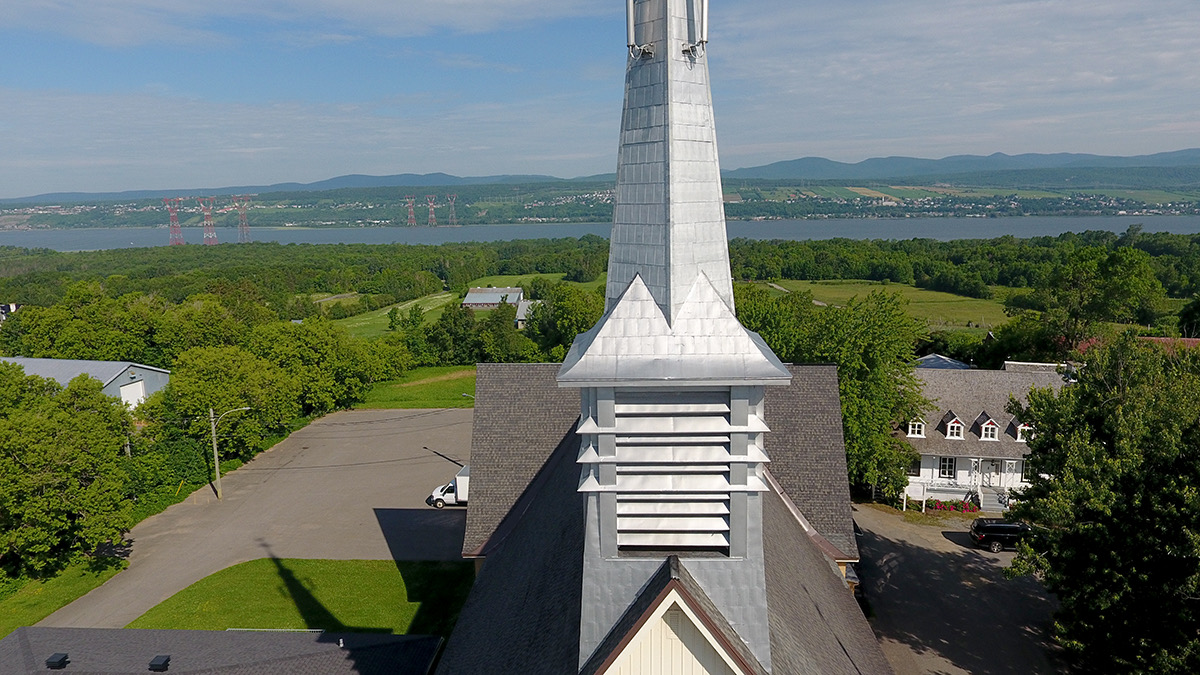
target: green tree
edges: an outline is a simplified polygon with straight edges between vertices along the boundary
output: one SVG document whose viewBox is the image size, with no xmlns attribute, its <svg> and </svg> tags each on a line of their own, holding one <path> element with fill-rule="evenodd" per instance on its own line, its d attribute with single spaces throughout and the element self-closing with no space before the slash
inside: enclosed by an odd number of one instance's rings
<svg viewBox="0 0 1200 675">
<path fill-rule="evenodd" d="M 1009 409 L 1034 428 L 1027 459 L 1034 475 L 1031 485 L 1020 492 L 1012 515 L 1035 525 L 1035 537 L 1020 545 L 1013 570 L 1038 576 L 1059 599 L 1054 635 L 1086 672 L 1127 673 L 1192 673 L 1200 669 L 1200 496 L 1200 357 L 1194 349 L 1169 352 L 1126 333 L 1106 346 L 1091 350 L 1076 382 L 1057 392 L 1034 389 L 1025 408 L 1013 403 Z"/>
<path fill-rule="evenodd" d="M 286 433 L 291 422 L 301 414 L 301 389 L 294 376 L 275 364 L 237 347 L 198 347 L 180 354 L 168 386 L 143 404 L 140 413 L 152 422 L 147 435 L 160 441 L 172 439 L 175 429 L 181 429 L 187 436 L 198 441 L 208 441 L 211 437 L 209 409 L 219 414 L 232 409 L 246 407 L 251 410 L 231 415 L 223 421 L 220 431 L 220 444 L 224 456 L 248 458 L 265 449 L 269 437 Z"/>
<path fill-rule="evenodd" d="M 1178 316 L 1178 326 L 1182 337 L 1189 338 L 1200 338 L 1200 294 L 1196 294 L 1192 299 L 1180 312 Z"/>
<path fill-rule="evenodd" d="M 542 303 L 531 307 L 526 323 L 525 333 L 551 360 L 561 361 L 577 335 L 590 329 L 599 321 L 604 311 L 604 298 L 597 293 L 586 291 L 572 284 L 560 283 L 555 285 L 546 292 Z"/>
<path fill-rule="evenodd" d="M 480 358 L 482 362 L 495 363 L 520 363 L 537 361 L 540 355 L 537 345 L 516 328 L 516 305 L 503 303 L 478 324 L 480 347 Z"/>
<path fill-rule="evenodd" d="M 428 332 L 427 341 L 432 351 L 437 354 L 438 363 L 444 365 L 471 365 L 479 362 L 480 342 L 473 310 L 455 301 L 445 306 L 442 314 Z"/>
<path fill-rule="evenodd" d="M 1043 328 L 1040 338 L 1044 343 L 1036 350 L 1052 354 L 1054 358 L 1063 359 L 1098 334 L 1102 322 L 1153 324 L 1162 313 L 1166 295 L 1163 286 L 1156 276 L 1148 253 L 1128 247 L 1119 247 L 1110 251 L 1099 247 L 1083 247 L 1076 250 L 1065 250 L 1063 259 L 1032 294 L 1016 294 L 1006 302 L 1008 310 L 1015 315 L 1028 308 L 1040 310 Z"/>
<path fill-rule="evenodd" d="M 897 495 L 907 483 L 906 470 L 913 452 L 892 433 L 897 425 L 918 415 L 924 404 L 914 373 L 914 346 L 924 333 L 924 326 L 907 314 L 902 296 L 875 291 L 862 300 L 854 299 L 844 307 L 814 307 L 808 294 L 791 294 L 771 299 L 762 288 L 740 288 L 735 299 L 739 319 L 746 327 L 759 333 L 783 361 L 799 363 L 836 363 L 850 482 L 858 486 L 876 486 L 886 494 Z"/>
<path fill-rule="evenodd" d="M 305 414 L 322 414 L 347 407 L 360 400 L 370 386 L 382 373 L 382 366 L 362 341 L 351 337 L 345 330 L 322 317 L 306 319 L 303 323 L 275 323 L 261 326 L 252 333 L 248 348 L 250 352 L 283 368 L 299 383 L 302 392 L 301 399 Z"/>
<path fill-rule="evenodd" d="M 99 544 L 119 539 L 130 524 L 130 509 L 125 490 L 127 478 L 119 463 L 119 452 L 133 430 L 129 412 L 119 400 L 103 395 L 100 381 L 81 375 L 62 388 L 43 378 L 24 376 L 19 367 L 0 363 L 0 399 L 5 405 L 0 411 L 0 565 L 9 575 L 46 575 L 63 568 L 74 556 L 92 553 Z"/>
</svg>

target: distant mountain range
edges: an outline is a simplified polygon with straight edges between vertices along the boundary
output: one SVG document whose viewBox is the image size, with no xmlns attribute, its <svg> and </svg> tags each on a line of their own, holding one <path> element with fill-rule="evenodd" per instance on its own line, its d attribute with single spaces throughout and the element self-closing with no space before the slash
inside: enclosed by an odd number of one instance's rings
<svg viewBox="0 0 1200 675">
<path fill-rule="evenodd" d="M 1200 167 L 1200 148 L 1145 155 L 1124 157 L 1069 153 L 1008 155 L 999 152 L 988 156 L 958 155 L 935 160 L 905 157 L 872 158 L 855 163 L 845 163 L 817 157 L 809 157 L 764 165 L 723 171 L 725 179 L 768 180 L 877 180 L 934 176 L 941 178 L 964 174 L 983 174 L 1001 171 L 1019 171 L 1057 169 L 1095 169 Z M 443 173 L 417 174 L 408 173 L 386 176 L 346 175 L 312 183 L 282 183 L 270 185 L 174 190 L 144 190 L 107 193 L 53 193 L 21 198 L 0 200 L 0 204 L 137 200 L 186 195 L 230 195 L 235 194 L 320 191 L 348 188 L 397 187 L 447 187 L 465 185 L 564 182 L 614 182 L 614 173 L 567 179 L 542 175 L 502 175 L 475 177 L 459 177 Z"/>
<path fill-rule="evenodd" d="M 999 152 L 988 156 L 960 155 L 935 160 L 904 157 L 873 158 L 854 163 L 845 163 L 814 157 L 778 162 L 763 166 L 723 171 L 725 178 L 782 180 L 791 179 L 814 180 L 878 179 L 926 176 L 948 176 L 959 174 L 1038 169 L 1130 168 L 1141 167 L 1200 167 L 1200 149 L 1187 149 L 1178 151 L 1128 157 L 1105 156 L 1073 153 L 1007 155 Z"/>
</svg>

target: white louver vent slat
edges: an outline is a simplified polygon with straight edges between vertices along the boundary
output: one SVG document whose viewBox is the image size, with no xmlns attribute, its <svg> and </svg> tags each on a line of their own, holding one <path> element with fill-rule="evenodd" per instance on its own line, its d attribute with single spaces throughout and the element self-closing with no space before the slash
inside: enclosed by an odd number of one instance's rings
<svg viewBox="0 0 1200 675">
<path fill-rule="evenodd" d="M 729 509 L 725 501 L 646 501 L 626 500 L 618 504 L 617 512 L 618 516 L 649 515 L 728 515 Z"/>
<path fill-rule="evenodd" d="M 673 516 L 669 517 L 618 517 L 618 532 L 650 532 L 663 531 L 686 532 L 726 532 L 729 528 L 728 522 L 724 517 L 682 516 Z"/>
</svg>

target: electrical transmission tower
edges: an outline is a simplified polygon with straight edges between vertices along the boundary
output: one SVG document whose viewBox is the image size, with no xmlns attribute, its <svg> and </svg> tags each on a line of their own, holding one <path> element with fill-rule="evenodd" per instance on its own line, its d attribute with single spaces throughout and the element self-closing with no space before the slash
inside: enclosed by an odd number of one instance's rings
<svg viewBox="0 0 1200 675">
<path fill-rule="evenodd" d="M 448 226 L 454 227 L 458 225 L 455 209 L 455 204 L 457 196 L 456 194 L 449 194 L 447 198 L 449 205 Z"/>
<path fill-rule="evenodd" d="M 178 218 L 178 208 L 185 198 L 163 198 L 163 202 L 166 206 L 168 210 L 170 218 L 170 226 L 169 245 L 173 246 L 185 244 Z"/>
<path fill-rule="evenodd" d="M 248 205 L 251 200 L 251 195 L 238 195 L 231 198 L 234 205 L 237 209 L 239 214 L 239 243 L 251 243 L 251 237 L 247 219 L 247 213 Z"/>
<path fill-rule="evenodd" d="M 408 212 L 407 225 L 410 227 L 416 227 L 415 206 L 415 196 L 406 196 L 405 200 L 407 204 Z"/>
<path fill-rule="evenodd" d="M 212 215 L 213 207 L 215 201 L 215 197 L 201 197 L 197 199 L 204 214 L 204 226 L 203 243 L 206 245 L 216 245 L 218 242 Z"/>
<path fill-rule="evenodd" d="M 429 209 L 428 227 L 436 227 L 437 224 L 435 212 L 436 200 L 436 195 L 427 195 L 426 198 Z"/>
</svg>

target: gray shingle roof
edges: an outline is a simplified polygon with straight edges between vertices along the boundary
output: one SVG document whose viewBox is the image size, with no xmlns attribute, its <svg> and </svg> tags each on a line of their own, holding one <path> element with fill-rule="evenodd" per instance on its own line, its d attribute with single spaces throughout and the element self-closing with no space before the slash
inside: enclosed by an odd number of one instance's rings
<svg viewBox="0 0 1200 675">
<path fill-rule="evenodd" d="M 1028 392 L 1032 387 L 1060 389 L 1064 382 L 1061 374 L 1043 369 L 1021 370 L 932 370 L 918 369 L 916 373 L 925 397 L 934 403 L 924 417 L 926 423 L 925 438 L 904 438 L 916 451 L 925 455 L 1004 458 L 1019 459 L 1028 451 L 1025 443 L 1016 441 L 1016 427 L 1021 423 L 1006 411 L 1010 395 L 1025 404 Z M 982 440 L 980 436 L 981 416 L 986 411 L 999 426 L 998 441 Z M 965 424 L 964 439 L 946 439 L 946 425 L 951 411 Z M 908 429 L 901 429 L 899 433 L 905 437 Z"/>
<path fill-rule="evenodd" d="M 54 380 L 64 387 L 78 375 L 85 374 L 98 380 L 103 384 L 107 385 L 131 367 L 165 373 L 171 371 L 126 361 L 109 361 L 16 357 L 0 357 L 0 360 L 20 365 L 27 375 L 35 375 Z"/>
<path fill-rule="evenodd" d="M 885 658 L 876 637 L 840 576 L 793 516 L 778 493 L 771 491 L 763 500 L 764 552 L 773 673 L 794 674 L 884 674 L 893 672 Z"/>
<path fill-rule="evenodd" d="M 491 539 L 487 557 L 438 666 L 438 674 L 455 675 L 510 673 L 558 675 L 578 672 L 585 523 L 585 497 L 576 491 L 579 470 L 575 462 L 578 439 L 571 431 L 561 438 L 548 461 L 539 470 Z M 778 493 L 773 490 L 763 496 L 764 553 L 773 673 L 891 673 L 873 633 L 833 566 L 793 516 Z M 635 624 L 634 616 L 654 597 L 643 592 L 601 648 L 612 650 Z M 714 616 L 719 631 L 726 626 L 732 637 L 737 635 L 710 602 L 703 609 Z M 668 568 L 666 578 L 655 577 L 663 582 L 684 576 Z M 696 595 L 705 604 L 703 592 Z"/>
<path fill-rule="evenodd" d="M 579 390 L 559 388 L 555 380 L 558 364 L 478 364 L 472 446 L 472 490 L 463 549 L 465 555 L 479 554 L 480 549 L 567 431 L 573 429 L 579 414 Z M 858 559 L 851 512 L 836 369 L 833 365 L 790 365 L 791 385 L 766 387 L 766 421 L 772 431 L 766 434 L 766 451 L 771 460 L 769 467 L 776 479 L 817 530 L 850 559 Z"/>
<path fill-rule="evenodd" d="M 472 481 L 463 548 L 464 555 L 472 555 L 480 549 L 567 432 L 573 429 L 580 415 L 579 389 L 560 389 L 555 379 L 560 364 L 546 364 L 478 364 L 477 369 L 475 409 L 473 418 L 471 459 Z"/>
<path fill-rule="evenodd" d="M 858 558 L 857 542 L 854 537 L 836 366 L 830 365 L 790 365 L 792 384 L 786 387 L 767 387 L 765 398 L 765 421 L 772 431 L 765 435 L 765 450 L 771 461 L 768 468 L 784 490 L 819 533 L 852 560 Z"/>
<path fill-rule="evenodd" d="M 579 438 L 571 430 L 553 443 L 551 459 L 535 469 L 535 478 L 497 528 L 488 549 L 488 554 L 438 665 L 438 674 L 457 675 L 508 673 L 560 675 L 577 672 L 579 664 L 580 616 L 584 549 L 585 497 L 576 491 L 580 471 L 576 463 Z"/>
<path fill-rule="evenodd" d="M 64 672 L 80 674 L 146 673 L 150 660 L 160 654 L 171 655 L 169 673 L 218 673 L 225 675 L 335 675 L 339 673 L 362 675 L 426 675 L 442 640 L 435 636 L 405 636 L 370 634 L 290 633 L 23 627 L 0 640 L 0 664 L 5 675 L 46 673 L 45 660 L 54 653 L 65 652 L 71 661 Z"/>
</svg>

